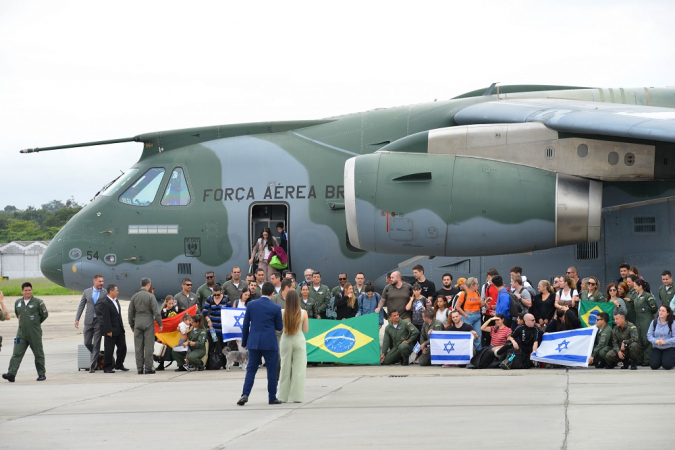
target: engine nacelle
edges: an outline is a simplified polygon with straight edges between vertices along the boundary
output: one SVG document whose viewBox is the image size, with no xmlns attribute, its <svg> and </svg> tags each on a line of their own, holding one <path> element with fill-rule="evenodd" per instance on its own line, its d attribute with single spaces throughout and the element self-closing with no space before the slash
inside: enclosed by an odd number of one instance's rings
<svg viewBox="0 0 675 450">
<path fill-rule="evenodd" d="M 345 165 L 345 205 L 348 234 L 351 244 L 363 250 L 385 253 L 447 256 L 504 254 L 526 252 L 564 245 L 596 241 L 600 239 L 602 196 L 602 183 L 588 179 L 506 162 L 473 157 L 444 154 L 381 152 L 351 158 Z M 415 139 L 410 139 L 414 151 Z"/>
</svg>

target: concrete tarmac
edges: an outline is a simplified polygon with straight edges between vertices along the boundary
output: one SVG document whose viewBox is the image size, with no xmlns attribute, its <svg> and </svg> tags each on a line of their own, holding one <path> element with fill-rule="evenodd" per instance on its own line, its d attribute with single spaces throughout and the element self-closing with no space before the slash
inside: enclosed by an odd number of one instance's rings
<svg viewBox="0 0 675 450">
<path fill-rule="evenodd" d="M 671 442 L 670 421 L 675 401 L 672 385 L 675 373 L 659 370 L 533 369 L 524 371 L 470 370 L 454 367 L 388 366 L 330 366 L 308 367 L 305 402 L 272 406 L 267 404 L 265 369 L 261 367 L 248 405 L 237 407 L 245 372 L 235 367 L 232 371 L 174 372 L 175 363 L 162 373 L 140 376 L 136 373 L 132 333 L 127 329 L 128 353 L 125 364 L 131 371 L 112 374 L 77 372 L 77 345 L 82 339 L 82 333 L 73 326 L 79 296 L 43 297 L 51 314 L 43 326 L 48 381 L 37 382 L 32 353 L 28 350 L 14 384 L 0 379 L 0 449 L 179 448 L 191 449 L 334 448 L 387 448 L 402 447 L 449 448 L 580 449 L 593 448 L 634 449 L 667 448 Z M 0 324 L 4 343 L 0 356 L 0 370 L 6 372 L 17 324 L 16 318 Z M 11 308 L 15 298 L 5 298 L 6 305 Z M 125 320 L 128 302 L 122 303 Z"/>
</svg>

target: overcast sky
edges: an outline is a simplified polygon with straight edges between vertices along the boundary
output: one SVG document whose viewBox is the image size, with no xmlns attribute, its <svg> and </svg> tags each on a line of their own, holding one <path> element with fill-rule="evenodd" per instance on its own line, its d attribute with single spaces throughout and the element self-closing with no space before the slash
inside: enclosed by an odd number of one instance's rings
<svg viewBox="0 0 675 450">
<path fill-rule="evenodd" d="M 19 155 L 19 149 L 133 136 L 145 132 L 197 126 L 276 120 L 308 119 L 447 98 L 497 82 L 626 87 L 674 85 L 675 2 L 671 1 L 410 1 L 243 1 L 119 1 L 112 2 L 1 0 L 0 9 L 0 209 L 9 203 L 22 209 L 72 197 L 85 204 L 104 184 L 135 163 L 141 155 L 141 144 L 136 143 Z"/>
</svg>

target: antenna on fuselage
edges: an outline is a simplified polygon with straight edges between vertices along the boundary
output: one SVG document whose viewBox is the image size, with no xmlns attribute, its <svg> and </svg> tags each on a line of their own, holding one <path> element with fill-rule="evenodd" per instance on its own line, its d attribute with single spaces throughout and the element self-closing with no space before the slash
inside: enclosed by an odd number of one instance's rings
<svg viewBox="0 0 675 450">
<path fill-rule="evenodd" d="M 496 83 L 492 83 L 492 85 L 481 95 L 484 96 L 488 96 L 492 95 L 495 88 L 498 83 L 499 82 L 494 82 Z"/>
</svg>

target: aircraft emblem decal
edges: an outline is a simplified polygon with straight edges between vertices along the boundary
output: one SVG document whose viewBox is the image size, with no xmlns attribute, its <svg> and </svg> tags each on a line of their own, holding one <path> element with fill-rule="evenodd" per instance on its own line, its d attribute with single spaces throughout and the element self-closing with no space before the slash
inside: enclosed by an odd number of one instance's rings
<svg viewBox="0 0 675 450">
<path fill-rule="evenodd" d="M 201 256 L 201 247 L 200 238 L 184 238 L 184 248 L 185 256 L 192 257 L 197 257 Z"/>
</svg>

